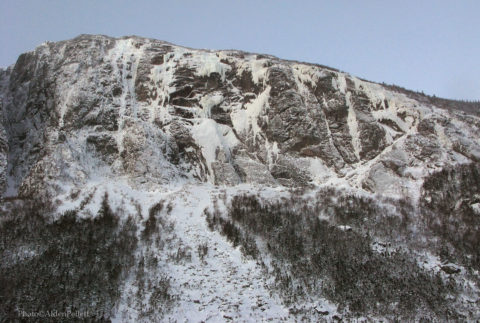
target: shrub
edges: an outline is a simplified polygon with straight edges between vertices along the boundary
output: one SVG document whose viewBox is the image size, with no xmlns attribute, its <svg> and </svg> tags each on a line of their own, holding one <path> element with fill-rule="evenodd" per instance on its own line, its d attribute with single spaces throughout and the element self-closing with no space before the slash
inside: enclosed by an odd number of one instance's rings
<svg viewBox="0 0 480 323">
<path fill-rule="evenodd" d="M 97 316 L 88 318 L 94 320 L 107 319 L 119 295 L 119 286 L 133 263 L 133 252 L 137 243 L 135 235 L 136 227 L 132 219 L 128 219 L 122 224 L 108 204 L 108 195 L 105 195 L 97 217 L 93 219 L 81 219 L 76 216 L 76 211 L 65 212 L 57 221 L 52 222 L 47 220 L 48 211 L 34 201 L 23 203 L 10 211 L 14 215 L 0 225 L 2 265 L 0 269 L 0 314 L 2 322 L 18 320 L 17 310 L 32 311 L 87 311 Z M 22 250 L 28 250 L 27 256 L 22 256 Z"/>
<path fill-rule="evenodd" d="M 446 168 L 429 176 L 425 181 L 422 188 L 422 195 L 420 203 L 421 210 L 426 219 L 426 228 L 439 237 L 444 243 L 448 242 L 456 249 L 451 258 L 462 263 L 467 267 L 472 267 L 480 270 L 480 228 L 480 218 L 471 207 L 471 204 L 480 202 L 480 196 L 478 195 L 480 191 L 480 163 L 471 163 L 473 164 L 462 165 L 452 168 Z"/>
<path fill-rule="evenodd" d="M 199 259 L 203 262 L 205 257 L 208 253 L 208 244 L 206 243 L 201 243 L 203 244 L 199 244 L 197 248 L 197 251 Z"/>
<path fill-rule="evenodd" d="M 149 216 L 146 222 L 145 221 L 145 226 L 143 231 L 142 234 L 142 239 L 146 240 L 146 239 L 150 238 L 153 233 L 158 231 L 156 216 L 163 210 L 164 205 L 164 201 L 160 201 L 152 206 L 149 211 Z"/>
<path fill-rule="evenodd" d="M 244 252 L 261 258 L 255 240 L 262 239 L 272 257 L 277 284 L 287 300 L 302 298 L 323 296 L 338 304 L 340 308 L 347 308 L 353 313 L 360 315 L 395 315 L 396 318 L 413 319 L 424 313 L 429 317 L 443 317 L 448 307 L 445 298 L 448 293 L 455 293 L 455 286 L 444 283 L 440 277 L 427 274 L 406 252 L 398 251 L 383 254 L 372 251 L 371 247 L 372 241 L 371 236 L 359 230 L 345 231 L 325 220 L 320 220 L 318 214 L 328 210 L 333 213 L 331 218 L 334 223 L 351 225 L 357 228 L 364 225 L 371 225 L 363 219 L 376 219 L 381 216 L 382 210 L 366 198 L 351 196 L 331 196 L 328 190 L 321 200 L 326 204 L 312 203 L 295 197 L 275 202 L 262 201 L 253 195 L 240 195 L 233 197 L 227 214 L 223 216 L 216 210 L 212 213 L 205 211 L 210 228 L 219 230 L 234 246 L 240 244 Z"/>
</svg>

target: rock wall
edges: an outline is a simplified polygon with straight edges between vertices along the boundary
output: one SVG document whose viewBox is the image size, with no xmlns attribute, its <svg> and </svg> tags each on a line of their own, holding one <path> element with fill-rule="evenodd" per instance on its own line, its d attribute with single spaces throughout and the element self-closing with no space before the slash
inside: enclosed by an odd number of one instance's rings
<svg viewBox="0 0 480 323">
<path fill-rule="evenodd" d="M 28 195 L 45 189 L 54 194 L 66 186 L 75 186 L 93 178 L 126 176 L 133 184 L 207 181 L 219 185 L 232 185 L 245 182 L 273 185 L 300 186 L 334 183 L 385 194 L 418 196 L 424 177 L 449 165 L 477 161 L 480 156 L 478 133 L 479 118 L 459 112 L 443 110 L 414 100 L 407 95 L 326 67 L 283 60 L 270 56 L 245 53 L 240 51 L 211 51 L 190 49 L 155 40 L 136 37 L 112 38 L 104 36 L 82 35 L 72 40 L 43 44 L 31 52 L 21 55 L 15 65 L 2 73 L 2 99 L 3 129 L 0 142 L 0 169 L 5 169 L 5 156 L 8 149 L 9 181 L 7 190 L 12 194 Z"/>
</svg>

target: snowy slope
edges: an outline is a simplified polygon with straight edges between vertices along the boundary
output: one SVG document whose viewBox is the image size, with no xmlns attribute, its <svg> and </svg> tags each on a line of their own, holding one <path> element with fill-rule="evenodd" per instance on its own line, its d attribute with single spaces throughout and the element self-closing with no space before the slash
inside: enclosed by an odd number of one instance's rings
<svg viewBox="0 0 480 323">
<path fill-rule="evenodd" d="M 468 253 L 473 249 L 478 221 L 469 216 L 478 213 L 478 163 L 480 159 L 480 120 L 477 116 L 431 104 L 426 98 L 360 79 L 332 68 L 237 51 L 214 51 L 191 49 L 156 40 L 137 37 L 114 38 L 96 35 L 82 35 L 74 39 L 55 43 L 48 42 L 20 56 L 16 64 L 0 72 L 0 188 L 5 200 L 41 198 L 53 202 L 55 220 L 71 209 L 82 219 L 96 218 L 106 192 L 113 211 L 124 220 L 134 215 L 139 243 L 134 253 L 136 261 L 121 289 L 119 298 L 111 314 L 115 321 L 149 321 L 160 318 L 166 321 L 288 321 L 306 319 L 330 320 L 348 313 L 324 297 L 307 298 L 290 305 L 274 287 L 274 279 L 269 271 L 268 248 L 264 246 L 261 260 L 246 256 L 220 232 L 208 228 L 204 211 L 219 208 L 227 218 L 232 197 L 247 191 L 269 201 L 291 198 L 294 188 L 307 189 L 308 205 L 315 205 L 316 193 L 335 190 L 339 203 L 365 198 L 381 210 L 394 210 L 394 219 L 409 219 L 407 227 L 412 236 L 395 242 L 399 248 L 418 248 L 413 256 L 430 269 L 441 267 L 427 244 L 458 250 L 458 241 L 451 237 L 447 240 L 432 228 L 442 219 L 428 217 L 445 211 L 449 222 L 441 227 L 464 230 Z M 333 202 L 317 216 L 343 231 L 371 235 L 366 228 L 372 219 L 353 224 L 338 220 Z M 149 220 L 150 211 L 161 200 L 165 206 L 156 216 L 160 238 L 154 242 L 142 240 L 142 232 Z M 170 286 L 169 307 L 162 308 L 150 302 L 156 288 L 167 282 Z M 478 302 L 478 287 L 464 287 L 471 295 L 458 301 L 469 310 L 470 302 Z M 383 232 L 374 239 L 372 250 L 385 253 Z M 461 278 L 470 286 L 478 277 L 478 271 Z M 367 207 L 363 206 L 347 214 L 353 216 Z M 145 272 L 145 281 L 138 279 L 138 272 Z M 362 318 L 362 313 L 352 313 L 351 318 Z M 156 266 L 143 265 L 153 258 Z M 474 254 L 466 254 L 465 259 L 476 259 Z M 202 261 L 200 249 L 207 250 Z"/>
</svg>

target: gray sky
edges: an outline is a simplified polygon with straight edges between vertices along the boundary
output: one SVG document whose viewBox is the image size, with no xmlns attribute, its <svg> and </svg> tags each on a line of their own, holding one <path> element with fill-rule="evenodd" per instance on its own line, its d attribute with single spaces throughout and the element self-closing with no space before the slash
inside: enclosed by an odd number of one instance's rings
<svg viewBox="0 0 480 323">
<path fill-rule="evenodd" d="M 245 0 L 202 1 L 172 0 L 168 1 L 54 0 L 0 0 L 0 66 L 4 67 L 14 63 L 19 54 L 32 49 L 46 40 L 55 41 L 72 38 L 82 33 L 103 34 L 112 36 L 137 35 L 169 41 L 176 44 L 197 48 L 224 49 L 237 49 L 274 55 L 278 57 L 328 65 L 372 81 L 391 83 L 443 97 L 480 100 L 480 0 L 407 0 L 399 1 L 385 0 L 343 1 L 299 0 L 295 1 Z"/>
</svg>

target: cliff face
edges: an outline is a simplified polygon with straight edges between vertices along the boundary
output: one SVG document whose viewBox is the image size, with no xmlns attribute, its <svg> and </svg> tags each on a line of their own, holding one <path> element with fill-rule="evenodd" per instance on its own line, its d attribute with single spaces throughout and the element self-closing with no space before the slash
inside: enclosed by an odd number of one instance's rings
<svg viewBox="0 0 480 323">
<path fill-rule="evenodd" d="M 3 126 L 0 156 L 8 161 L 8 170 L 1 161 L 2 178 L 8 177 L 8 187 L 2 184 L 10 194 L 28 195 L 44 186 L 53 192 L 60 192 L 62 187 L 80 185 L 93 178 L 126 176 L 133 184 L 207 181 L 216 184 L 256 183 L 270 185 L 304 186 L 311 184 L 339 183 L 369 191 L 418 197 L 418 190 L 427 175 L 446 166 L 478 161 L 480 154 L 478 136 L 479 122 L 478 118 L 421 104 L 405 95 L 326 67 L 281 60 L 274 57 L 233 51 L 212 51 L 188 49 L 159 41 L 135 37 L 116 39 L 103 36 L 80 36 L 72 40 L 43 44 L 33 51 L 20 56 L 16 64 L 1 73 Z"/>
<path fill-rule="evenodd" d="M 255 320 L 332 320 L 336 319 L 479 320 L 480 220 L 480 117 L 457 110 L 451 101 L 430 98 L 394 87 L 368 82 L 331 68 L 238 51 L 212 51 L 191 49 L 156 40 L 134 37 L 115 38 L 84 35 L 71 40 L 44 44 L 20 56 L 16 64 L 0 72 L 0 190 L 5 198 L 1 201 L 0 236 L 7 236 L 0 250 L 4 264 L 0 275 L 9 286 L 0 297 L 6 318 L 17 308 L 49 310 L 47 295 L 57 305 L 80 309 L 91 311 L 89 299 L 98 299 L 95 319 L 131 321 L 214 319 Z M 54 286 L 31 295 L 28 281 L 48 280 L 51 274 L 64 284 L 63 291 Z M 91 256 L 100 249 L 106 255 L 115 253 L 120 264 Z M 84 279 L 91 265 L 98 278 Z M 58 270 L 54 259 L 67 259 Z M 45 221 L 45 214 L 56 221 Z"/>
</svg>

